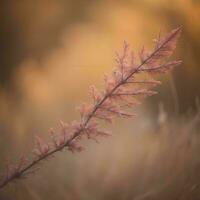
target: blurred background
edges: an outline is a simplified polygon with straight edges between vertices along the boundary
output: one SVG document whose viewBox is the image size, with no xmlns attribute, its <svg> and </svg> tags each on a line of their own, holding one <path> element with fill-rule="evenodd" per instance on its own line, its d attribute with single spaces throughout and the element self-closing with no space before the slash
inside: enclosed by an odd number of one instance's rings
<svg viewBox="0 0 200 200">
<path fill-rule="evenodd" d="M 102 89 L 102 80 L 103 74 L 111 71 L 115 65 L 114 60 L 115 51 L 120 49 L 124 40 L 128 41 L 137 54 L 143 45 L 151 47 L 153 38 L 157 36 L 160 30 L 163 34 L 180 25 L 184 28 L 174 57 L 183 60 L 183 64 L 175 69 L 170 75 L 158 77 L 164 83 L 157 88 L 159 94 L 144 101 L 142 105 L 133 110 L 138 114 L 137 118 L 125 121 L 121 120 L 111 127 L 113 137 L 103 140 L 98 144 L 85 142 L 86 150 L 80 154 L 63 153 L 47 163 L 43 163 L 39 172 L 27 180 L 12 185 L 1 192 L 0 199 L 32 199 L 36 200 L 45 199 L 87 200 L 94 199 L 177 199 L 199 199 L 199 182 L 198 178 L 199 170 L 199 131 L 198 98 L 200 94 L 200 56 L 200 27 L 199 23 L 200 15 L 200 0 L 92 0 L 57 0 L 5 0 L 0 2 L 0 124 L 0 167 L 2 171 L 7 161 L 15 161 L 23 153 L 32 151 L 34 134 L 36 134 L 48 139 L 48 128 L 57 127 L 60 119 L 67 122 L 77 119 L 78 113 L 75 108 L 81 103 L 89 100 L 88 87 L 93 84 Z M 183 189 L 188 195 L 182 193 Z"/>
</svg>

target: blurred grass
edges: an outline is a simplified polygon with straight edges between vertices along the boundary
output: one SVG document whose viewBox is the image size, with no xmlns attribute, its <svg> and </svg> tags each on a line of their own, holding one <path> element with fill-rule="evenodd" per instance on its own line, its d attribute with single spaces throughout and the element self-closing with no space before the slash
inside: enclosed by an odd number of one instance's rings
<svg viewBox="0 0 200 200">
<path fill-rule="evenodd" d="M 112 138 L 103 140 L 98 144 L 85 142 L 86 150 L 80 154 L 62 153 L 50 161 L 41 164 L 41 170 L 27 180 L 11 185 L 0 194 L 1 199 L 13 199 L 13 195 L 18 199 L 79 199 L 83 200 L 96 199 L 167 199 L 198 199 L 200 191 L 199 170 L 200 159 L 199 161 L 200 142 L 198 132 L 200 124 L 200 113 L 177 119 L 173 118 L 167 119 L 161 122 L 158 117 L 156 125 L 147 121 L 150 119 L 139 118 L 134 121 L 130 121 L 122 126 L 118 125 Z M 128 126 L 133 128 L 125 128 Z"/>
</svg>

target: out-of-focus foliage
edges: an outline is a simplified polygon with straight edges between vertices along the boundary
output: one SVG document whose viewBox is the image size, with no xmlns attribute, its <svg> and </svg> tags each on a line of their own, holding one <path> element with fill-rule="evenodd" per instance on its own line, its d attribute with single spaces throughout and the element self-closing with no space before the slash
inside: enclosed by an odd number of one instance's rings
<svg viewBox="0 0 200 200">
<path fill-rule="evenodd" d="M 169 199 L 173 200 L 178 199 L 192 199 L 197 200 L 200 192 L 199 167 L 200 162 L 199 159 L 199 144 L 200 140 L 198 132 L 200 119 L 199 113 L 194 116 L 190 114 L 187 118 L 174 119 L 168 119 L 165 111 L 161 109 L 155 126 L 145 117 L 137 119 L 132 123 L 128 123 L 124 126 L 118 125 L 117 127 L 119 134 L 115 135 L 109 140 L 107 139 L 99 145 L 95 144 L 89 145 L 87 151 L 77 154 L 62 153 L 51 162 L 48 162 L 48 170 L 44 168 L 39 171 L 34 177 L 12 185 L 4 190 L 0 196 L 3 199 L 12 199 L 14 194 L 16 200 L 31 199 L 70 199 L 74 200 L 107 199 L 113 199 L 117 200 L 126 199 Z M 127 125 L 130 130 L 126 130 Z"/>
</svg>

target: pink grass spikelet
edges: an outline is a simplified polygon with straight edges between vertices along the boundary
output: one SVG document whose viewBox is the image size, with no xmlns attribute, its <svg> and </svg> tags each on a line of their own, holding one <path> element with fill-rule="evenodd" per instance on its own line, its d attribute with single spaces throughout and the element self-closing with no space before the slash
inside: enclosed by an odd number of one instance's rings
<svg viewBox="0 0 200 200">
<path fill-rule="evenodd" d="M 42 139 L 38 136 L 35 136 L 35 149 L 33 151 L 34 154 L 39 157 L 45 156 L 48 152 L 49 150 L 50 149 L 48 144 L 44 143 Z"/>
<path fill-rule="evenodd" d="M 93 86 L 90 86 L 90 93 L 92 97 L 94 102 L 99 102 L 101 100 L 102 96 L 98 90 L 97 90 L 95 86 L 91 85 Z"/>
<path fill-rule="evenodd" d="M 35 139 L 35 147 L 33 151 L 35 156 L 28 162 L 24 159 L 20 159 L 17 165 L 7 167 L 5 174 L 0 183 L 0 189 L 4 188 L 9 183 L 30 173 L 35 171 L 40 163 L 48 158 L 51 158 L 58 152 L 66 149 L 74 153 L 76 152 L 80 152 L 84 149 L 80 142 L 84 138 L 91 139 L 97 142 L 99 137 L 111 136 L 107 130 L 101 130 L 99 127 L 99 119 L 111 123 L 116 117 L 125 118 L 129 118 L 135 116 L 135 113 L 130 113 L 126 110 L 140 103 L 143 98 L 153 95 L 157 93 L 153 89 L 156 85 L 160 84 L 160 81 L 155 80 L 150 76 L 156 73 L 160 74 L 168 72 L 182 62 L 180 61 L 166 61 L 176 48 L 176 44 L 181 32 L 181 28 L 180 27 L 173 30 L 165 36 L 160 36 L 154 40 L 155 44 L 153 51 L 147 51 L 145 47 L 143 47 L 138 55 L 139 59 L 136 59 L 133 51 L 130 51 L 128 42 L 124 42 L 123 48 L 121 53 L 116 53 L 116 67 L 110 76 L 106 75 L 104 78 L 105 82 L 105 87 L 104 91 L 98 91 L 95 86 L 91 86 L 89 92 L 93 102 L 89 104 L 83 104 L 79 107 L 80 119 L 67 124 L 61 121 L 59 130 L 50 129 L 51 139 L 49 143 L 44 142 L 40 137 L 36 136 Z M 145 74 L 145 79 L 141 74 Z"/>
</svg>

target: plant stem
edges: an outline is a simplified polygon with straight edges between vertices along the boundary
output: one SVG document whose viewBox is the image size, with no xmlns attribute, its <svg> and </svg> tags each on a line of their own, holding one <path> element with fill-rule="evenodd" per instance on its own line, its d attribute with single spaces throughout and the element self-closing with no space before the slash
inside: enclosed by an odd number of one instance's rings
<svg viewBox="0 0 200 200">
<path fill-rule="evenodd" d="M 56 148 L 50 151 L 44 155 L 35 160 L 34 160 L 25 166 L 19 171 L 18 172 L 13 174 L 12 176 L 7 179 L 4 180 L 0 185 L 0 190 L 6 186 L 9 183 L 21 177 L 26 174 L 29 170 L 33 168 L 42 161 L 50 157 L 56 153 L 57 152 L 61 151 L 66 147 L 83 132 L 89 122 L 94 116 L 96 112 L 107 99 L 122 85 L 128 82 L 126 81 L 139 71 L 139 69 L 161 49 L 163 48 L 165 44 L 166 44 L 175 36 L 176 32 L 170 36 L 160 47 L 155 49 L 145 60 L 141 63 L 126 77 L 122 79 L 119 83 L 114 86 L 112 90 L 108 93 L 96 104 L 91 112 L 85 120 L 82 125 L 82 128 L 80 129 L 76 132 L 74 132 L 73 136 L 64 143 L 63 145 Z"/>
</svg>

